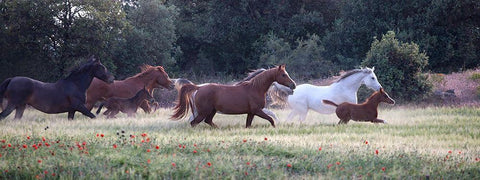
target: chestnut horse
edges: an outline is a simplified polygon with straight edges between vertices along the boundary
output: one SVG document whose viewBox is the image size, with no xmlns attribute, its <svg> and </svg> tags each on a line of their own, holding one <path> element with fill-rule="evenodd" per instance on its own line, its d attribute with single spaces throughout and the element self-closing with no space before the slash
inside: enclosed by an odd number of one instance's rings
<svg viewBox="0 0 480 180">
<path fill-rule="evenodd" d="M 87 63 L 72 72 L 69 76 L 54 83 L 46 83 L 26 77 L 15 77 L 5 80 L 0 86 L 0 100 L 4 97 L 8 99 L 8 105 L 0 114 L 0 120 L 6 117 L 16 108 L 15 119 L 21 119 L 27 104 L 42 112 L 51 114 L 68 112 L 68 119 L 73 119 L 75 111 L 78 111 L 91 118 L 96 117 L 84 106 L 85 102 L 85 93 L 91 82 L 94 77 L 98 78 L 108 83 L 113 83 L 113 77 L 107 70 L 99 60 L 96 60 L 92 57 Z"/>
<path fill-rule="evenodd" d="M 141 104 L 145 101 L 147 101 L 151 103 L 155 102 L 155 100 L 145 88 L 144 88 L 139 91 L 133 97 L 129 98 L 124 98 L 112 97 L 106 100 L 105 102 L 101 103 L 96 113 L 98 115 L 101 111 L 102 107 L 104 106 L 108 109 L 103 114 L 107 116 L 107 118 L 115 118 L 115 115 L 119 113 L 120 111 L 127 114 L 128 117 L 133 117 L 137 110 L 140 105 Z"/>
<path fill-rule="evenodd" d="M 380 90 L 373 93 L 364 103 L 360 104 L 354 104 L 346 102 L 342 103 L 338 105 L 331 101 L 327 100 L 323 100 L 323 103 L 337 107 L 335 112 L 337 116 L 340 120 L 338 124 L 347 124 L 350 119 L 357 121 L 369 121 L 373 123 L 386 123 L 386 121 L 377 118 L 378 114 L 377 108 L 380 102 L 384 102 L 386 103 L 393 104 L 396 102 L 388 96 L 390 95 L 385 92 L 383 88 L 380 88 Z"/>
<path fill-rule="evenodd" d="M 213 127 L 217 127 L 212 120 L 217 111 L 226 114 L 247 114 L 246 126 L 247 128 L 251 126 L 254 115 L 256 115 L 269 121 L 272 126 L 275 127 L 273 119 L 262 111 L 265 105 L 265 99 L 267 91 L 271 85 L 275 81 L 292 89 L 296 87 L 295 83 L 289 76 L 285 69 L 285 65 L 281 65 L 281 66 L 269 69 L 261 73 L 249 80 L 236 85 L 222 85 L 213 83 L 200 86 L 192 84 L 187 84 L 182 87 L 179 93 L 177 103 L 174 108 L 175 112 L 171 117 L 173 119 L 180 119 L 186 116 L 190 108 L 195 108 L 197 111 L 197 116 L 189 123 L 194 127 L 203 121 Z M 190 98 L 196 90 L 196 96 L 191 101 Z"/>
<path fill-rule="evenodd" d="M 167 74 L 162 66 L 155 66 L 145 65 L 141 67 L 142 71 L 136 75 L 128 78 L 124 80 L 115 81 L 111 84 L 105 83 L 97 79 L 94 79 L 91 84 L 87 91 L 86 107 L 91 110 L 96 102 L 99 101 L 105 100 L 112 97 L 127 98 L 133 97 L 138 91 L 145 87 L 151 96 L 153 93 L 153 89 L 156 88 L 163 87 L 169 89 L 173 89 L 173 82 L 169 78 L 168 74 Z M 149 113 L 151 109 L 147 102 L 143 102 L 140 107 L 146 112 Z"/>
</svg>

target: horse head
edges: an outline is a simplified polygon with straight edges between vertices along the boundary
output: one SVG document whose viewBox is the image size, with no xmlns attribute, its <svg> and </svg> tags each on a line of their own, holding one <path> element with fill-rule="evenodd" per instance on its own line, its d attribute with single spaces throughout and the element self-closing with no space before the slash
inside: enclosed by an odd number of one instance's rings
<svg viewBox="0 0 480 180">
<path fill-rule="evenodd" d="M 278 69 L 275 76 L 275 81 L 278 83 L 288 87 L 292 90 L 296 88 L 296 83 L 291 79 L 289 75 L 285 69 L 285 64 L 278 66 Z"/>
<path fill-rule="evenodd" d="M 370 88 L 376 91 L 379 91 L 382 87 L 380 83 L 379 83 L 377 78 L 374 72 L 375 67 L 371 68 L 368 68 L 362 69 L 364 71 L 365 75 L 361 81 L 362 81 L 362 83 L 366 85 L 366 87 Z"/>
<path fill-rule="evenodd" d="M 144 99 L 150 103 L 154 103 L 155 101 L 155 99 L 153 97 L 148 91 L 144 85 L 144 88 L 139 91 L 138 93 L 140 98 L 143 99 Z"/>
<path fill-rule="evenodd" d="M 94 77 L 95 77 L 101 80 L 110 84 L 111 83 L 113 83 L 114 79 L 113 75 L 109 72 L 105 66 L 99 61 L 101 60 L 96 59 L 92 56 L 89 61 L 88 63 L 91 68 Z"/>
<path fill-rule="evenodd" d="M 395 104 L 395 101 L 385 92 L 383 88 L 379 88 L 381 89 L 378 91 L 380 95 L 380 102 L 384 102 L 390 104 Z"/>
<path fill-rule="evenodd" d="M 163 87 L 168 89 L 172 89 L 174 88 L 174 84 L 172 80 L 169 77 L 162 66 L 158 66 L 154 67 L 152 65 L 151 75 L 151 76 L 153 79 L 153 81 L 151 83 L 151 87 L 157 88 L 158 87 Z"/>
</svg>

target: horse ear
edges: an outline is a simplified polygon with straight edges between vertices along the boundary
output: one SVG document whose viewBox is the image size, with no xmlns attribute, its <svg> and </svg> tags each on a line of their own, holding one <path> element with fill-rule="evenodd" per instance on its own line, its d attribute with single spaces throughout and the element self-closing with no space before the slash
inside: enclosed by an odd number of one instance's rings
<svg viewBox="0 0 480 180">
<path fill-rule="evenodd" d="M 381 87 L 379 91 L 383 93 L 384 93 L 384 89 L 382 88 Z"/>
<path fill-rule="evenodd" d="M 163 66 L 157 66 L 157 69 L 161 71 L 165 71 L 164 70 Z"/>
<path fill-rule="evenodd" d="M 371 69 L 373 72 L 375 69 L 374 65 Z"/>
<path fill-rule="evenodd" d="M 279 66 L 279 70 L 285 70 L 285 64 L 283 64 Z"/>
</svg>

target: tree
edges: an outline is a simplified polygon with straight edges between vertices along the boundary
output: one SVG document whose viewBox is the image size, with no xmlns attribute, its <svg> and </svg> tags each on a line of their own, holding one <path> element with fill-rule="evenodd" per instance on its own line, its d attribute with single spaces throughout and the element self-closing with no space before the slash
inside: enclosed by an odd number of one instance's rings
<svg viewBox="0 0 480 180">
<path fill-rule="evenodd" d="M 427 83 L 426 78 L 422 73 L 422 72 L 428 63 L 428 57 L 425 52 L 420 52 L 418 45 L 414 43 L 403 43 L 396 40 L 394 31 L 388 31 L 380 40 L 374 39 L 371 45 L 371 48 L 366 57 L 362 63 L 362 66 L 374 67 L 379 81 L 390 95 L 401 102 L 404 101 L 420 100 L 431 91 L 431 85 Z"/>
</svg>

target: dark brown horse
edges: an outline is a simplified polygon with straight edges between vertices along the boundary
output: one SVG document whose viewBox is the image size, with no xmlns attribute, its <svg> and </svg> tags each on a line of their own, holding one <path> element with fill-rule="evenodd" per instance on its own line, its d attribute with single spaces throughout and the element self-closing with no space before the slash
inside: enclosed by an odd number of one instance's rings
<svg viewBox="0 0 480 180">
<path fill-rule="evenodd" d="M 382 88 L 378 91 L 373 93 L 364 103 L 360 104 L 354 104 L 346 102 L 342 103 L 338 105 L 331 101 L 327 100 L 323 100 L 323 103 L 331 105 L 336 106 L 336 115 L 340 120 L 338 124 L 347 124 L 350 119 L 356 121 L 369 121 L 373 123 L 387 123 L 383 120 L 377 118 L 378 114 L 377 108 L 380 102 L 384 102 L 386 103 L 393 104 L 396 102 L 390 98 L 388 94 Z"/>
<path fill-rule="evenodd" d="M 274 128 L 275 126 L 273 119 L 262 111 L 265 105 L 265 99 L 266 93 L 271 85 L 275 81 L 292 89 L 296 87 L 295 83 L 289 76 L 285 69 L 285 65 L 281 65 L 281 66 L 270 69 L 263 72 L 254 77 L 250 81 L 246 81 L 236 85 L 232 85 L 208 84 L 200 86 L 192 84 L 187 84 L 182 87 L 179 93 L 177 103 L 175 107 L 175 112 L 171 118 L 174 119 L 181 119 L 187 115 L 189 108 L 195 107 L 197 111 L 197 115 L 191 123 L 192 127 L 197 125 L 203 121 L 213 127 L 217 127 L 212 120 L 217 111 L 226 114 L 247 114 L 246 126 L 247 128 L 251 126 L 254 115 L 256 115 L 269 121 Z M 190 98 L 195 91 L 196 94 L 191 103 Z"/>
<path fill-rule="evenodd" d="M 0 120 L 8 116 L 14 109 L 16 110 L 15 119 L 21 119 L 27 104 L 45 113 L 53 114 L 58 113 L 68 112 L 68 118 L 73 120 L 75 111 L 78 111 L 91 118 L 96 117 L 84 106 L 85 102 L 85 93 L 91 82 L 94 77 L 101 79 L 101 80 L 109 83 L 113 82 L 113 77 L 107 70 L 99 60 L 96 60 L 92 57 L 87 63 L 75 70 L 67 77 L 54 83 L 46 83 L 26 77 L 15 77 L 7 79 L 0 86 L 0 97 L 5 97 L 8 101 L 8 105 L 0 114 Z"/>
<path fill-rule="evenodd" d="M 120 111 L 127 114 L 128 117 L 133 117 L 137 110 L 140 105 L 145 101 L 151 102 L 151 103 L 155 102 L 155 100 L 145 88 L 144 88 L 139 91 L 133 97 L 129 98 L 124 98 L 112 97 L 106 100 L 105 102 L 101 103 L 96 113 L 98 115 L 101 111 L 102 107 L 104 106 L 108 109 L 103 114 L 107 116 L 107 118 L 115 118 L 115 115 L 119 113 Z"/>
<path fill-rule="evenodd" d="M 162 66 L 155 66 L 145 65 L 141 67 L 142 71 L 136 75 L 128 78 L 124 80 L 115 81 L 111 84 L 105 83 L 95 78 L 87 91 L 86 107 L 91 110 L 96 102 L 105 100 L 112 97 L 127 98 L 133 97 L 138 91 L 145 87 L 151 96 L 154 88 L 164 87 L 169 89 L 173 89 L 173 82 L 169 78 L 168 74 L 167 74 Z M 140 107 L 146 112 L 149 113 L 151 109 L 147 102 L 143 102 Z"/>
</svg>

